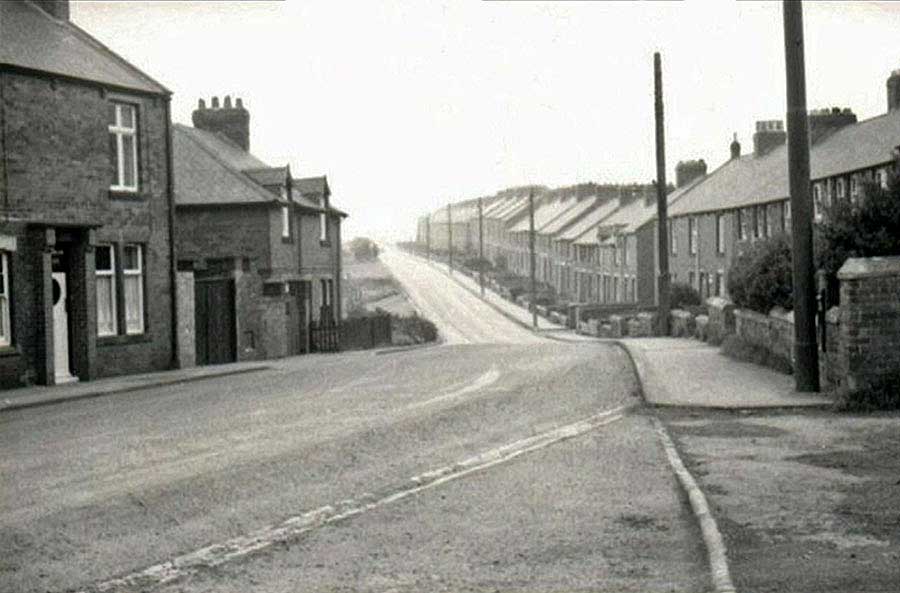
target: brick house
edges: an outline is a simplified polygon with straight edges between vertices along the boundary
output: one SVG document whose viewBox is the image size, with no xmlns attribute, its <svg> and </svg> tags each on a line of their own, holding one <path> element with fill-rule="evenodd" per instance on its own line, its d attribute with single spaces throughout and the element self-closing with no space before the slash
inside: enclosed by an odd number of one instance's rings
<svg viewBox="0 0 900 593">
<path fill-rule="evenodd" d="M 131 373 L 169 369 L 176 365 L 175 277 L 172 235 L 173 203 L 170 136 L 170 92 L 69 21 L 68 1 L 0 2 L 0 388 L 37 382 L 46 385 Z"/>
<path fill-rule="evenodd" d="M 335 325 L 340 318 L 340 213 L 330 206 L 330 191 L 326 178 L 294 179 L 288 166 L 271 167 L 250 153 L 249 113 L 238 98 L 233 106 L 228 96 L 221 107 L 216 97 L 208 108 L 202 99 L 192 116 L 194 127 L 177 124 L 173 126 L 174 138 L 178 264 L 180 274 L 189 274 L 185 289 L 194 296 L 192 316 L 195 320 L 193 351 L 198 364 L 206 364 L 283 357 L 318 349 L 310 330 L 312 325 Z"/>
<path fill-rule="evenodd" d="M 735 257 L 746 245 L 782 232 L 790 232 L 791 216 L 788 186 L 786 138 L 781 121 L 757 121 L 753 154 L 741 155 L 738 141 L 732 142 L 730 159 L 690 190 L 670 211 L 670 266 L 674 281 L 686 282 L 698 290 L 702 297 L 717 295 L 727 296 L 727 273 Z M 895 164 L 900 142 L 900 72 L 895 71 L 888 80 L 888 112 L 858 123 L 850 110 L 837 108 L 811 111 L 809 117 L 811 147 L 810 152 L 811 192 L 816 220 L 821 220 L 827 207 L 834 199 L 857 199 L 865 182 L 875 182 L 885 185 Z"/>
</svg>

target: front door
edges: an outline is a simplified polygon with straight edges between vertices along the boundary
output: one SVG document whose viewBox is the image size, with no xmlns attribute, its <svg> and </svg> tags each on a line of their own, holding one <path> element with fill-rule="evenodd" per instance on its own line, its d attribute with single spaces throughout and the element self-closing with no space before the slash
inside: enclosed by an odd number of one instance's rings
<svg viewBox="0 0 900 593">
<path fill-rule="evenodd" d="M 71 373 L 69 350 L 69 336 L 66 276 L 65 272 L 52 272 L 53 294 L 53 330 L 55 383 L 60 384 L 78 380 Z"/>
<path fill-rule="evenodd" d="M 196 362 L 200 365 L 229 363 L 236 361 L 235 287 L 232 279 L 204 279 L 195 281 L 195 334 Z"/>
</svg>

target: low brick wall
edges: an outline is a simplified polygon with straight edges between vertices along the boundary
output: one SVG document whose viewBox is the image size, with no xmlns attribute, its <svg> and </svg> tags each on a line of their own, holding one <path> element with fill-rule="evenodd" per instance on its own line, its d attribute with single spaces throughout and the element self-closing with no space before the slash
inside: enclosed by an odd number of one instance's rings
<svg viewBox="0 0 900 593">
<path fill-rule="evenodd" d="M 736 309 L 734 313 L 735 321 L 735 333 L 747 342 L 759 346 L 780 357 L 793 366 L 793 348 L 794 340 L 793 313 L 778 313 L 766 315 L 747 310 Z"/>
<path fill-rule="evenodd" d="M 628 335 L 632 337 L 650 337 L 656 334 L 657 314 L 646 312 L 642 312 L 629 319 L 628 324 Z"/>
<path fill-rule="evenodd" d="M 838 273 L 841 300 L 840 327 L 840 343 L 838 347 L 839 369 L 845 373 L 844 384 L 852 390 L 896 376 L 900 367 L 900 257 L 884 257 L 880 258 L 852 258 L 847 260 Z"/>
</svg>

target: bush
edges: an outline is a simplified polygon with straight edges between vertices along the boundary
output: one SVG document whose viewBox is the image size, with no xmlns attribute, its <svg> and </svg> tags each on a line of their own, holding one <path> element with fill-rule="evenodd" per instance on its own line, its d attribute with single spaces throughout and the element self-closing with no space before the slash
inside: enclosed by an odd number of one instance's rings
<svg viewBox="0 0 900 593">
<path fill-rule="evenodd" d="M 776 306 L 789 310 L 793 310 L 792 261 L 790 237 L 785 234 L 780 234 L 765 240 L 758 241 L 736 257 L 728 274 L 728 291 L 737 307 L 744 308 L 766 314 Z"/>
<path fill-rule="evenodd" d="M 749 342 L 737 335 L 731 334 L 722 341 L 721 352 L 732 359 L 768 367 L 786 374 L 792 374 L 793 370 L 791 361 L 786 359 L 782 356 L 776 354 L 761 346 Z"/>
<path fill-rule="evenodd" d="M 835 408 L 840 411 L 853 412 L 869 412 L 883 410 L 900 410 L 900 372 L 895 372 L 865 387 L 853 390 L 845 389 L 838 390 L 835 404 Z"/>
<path fill-rule="evenodd" d="M 676 282 L 671 284 L 670 289 L 670 306 L 674 309 L 683 309 L 687 307 L 701 305 L 701 299 L 699 293 L 691 286 L 685 283 Z"/>
<path fill-rule="evenodd" d="M 895 175 L 891 178 L 888 188 L 884 189 L 876 184 L 868 184 L 864 186 L 861 198 L 855 203 L 845 200 L 837 200 L 826 210 L 823 222 L 816 226 L 816 264 L 818 268 L 824 270 L 829 281 L 829 302 L 837 305 L 839 301 L 839 284 L 835 275 L 847 258 L 900 255 L 900 177 Z"/>
<path fill-rule="evenodd" d="M 395 342 L 402 344 L 407 340 L 413 344 L 418 344 L 435 341 L 438 336 L 438 331 L 434 323 L 429 320 L 414 314 L 406 316 L 391 315 L 392 323 L 392 333 L 395 338 Z"/>
</svg>

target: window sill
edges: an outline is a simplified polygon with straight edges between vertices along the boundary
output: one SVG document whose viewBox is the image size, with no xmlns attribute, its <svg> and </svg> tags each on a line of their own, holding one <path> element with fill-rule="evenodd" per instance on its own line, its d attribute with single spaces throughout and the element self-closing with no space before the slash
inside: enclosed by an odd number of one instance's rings
<svg viewBox="0 0 900 593">
<path fill-rule="evenodd" d="M 118 335 L 110 336 L 98 336 L 97 341 L 97 347 L 110 346 L 127 345 L 132 344 L 147 343 L 152 341 L 150 337 L 145 333 L 141 334 Z"/>
<path fill-rule="evenodd" d="M 13 346 L 0 346 L 0 358 L 19 356 L 21 356 L 21 353 L 17 347 Z"/>
<path fill-rule="evenodd" d="M 110 189 L 108 192 L 109 199 L 135 201 L 144 201 L 148 198 L 147 194 L 137 191 L 114 189 Z"/>
</svg>

